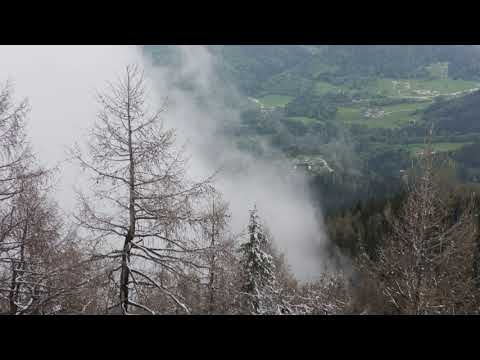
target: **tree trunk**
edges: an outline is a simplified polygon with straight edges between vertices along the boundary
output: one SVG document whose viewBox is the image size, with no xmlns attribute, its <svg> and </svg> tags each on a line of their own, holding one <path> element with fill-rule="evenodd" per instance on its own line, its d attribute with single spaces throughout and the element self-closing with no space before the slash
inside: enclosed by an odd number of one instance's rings
<svg viewBox="0 0 480 360">
<path fill-rule="evenodd" d="M 10 314 L 14 315 L 17 314 L 18 308 L 17 304 L 21 288 L 20 283 L 17 282 L 17 276 L 24 271 L 25 263 L 24 265 L 25 259 L 25 244 L 28 228 L 28 224 L 26 220 L 25 222 L 22 234 L 22 238 L 20 248 L 20 258 L 18 264 L 12 261 L 12 273 L 11 290 L 9 295 L 10 307 Z"/>
<path fill-rule="evenodd" d="M 122 266 L 120 282 L 120 304 L 122 311 L 124 314 L 128 311 L 129 291 L 128 286 L 130 274 L 129 266 L 130 258 L 131 244 L 135 236 L 135 211 L 134 207 L 135 203 L 135 183 L 134 185 L 135 175 L 132 141 L 132 129 L 130 108 L 131 106 L 130 102 L 131 98 L 130 79 L 130 73 L 127 68 L 127 118 L 128 134 L 129 166 L 129 229 L 125 239 L 122 256 Z"/>
<path fill-rule="evenodd" d="M 211 246 L 211 262 L 210 267 L 209 290 L 209 302 L 208 313 L 211 314 L 214 312 L 215 308 L 214 304 L 215 300 L 214 286 L 215 274 L 215 252 L 214 248 L 215 244 L 215 223 L 216 219 L 215 212 L 215 203 L 213 200 L 212 207 L 212 223 Z"/>
</svg>

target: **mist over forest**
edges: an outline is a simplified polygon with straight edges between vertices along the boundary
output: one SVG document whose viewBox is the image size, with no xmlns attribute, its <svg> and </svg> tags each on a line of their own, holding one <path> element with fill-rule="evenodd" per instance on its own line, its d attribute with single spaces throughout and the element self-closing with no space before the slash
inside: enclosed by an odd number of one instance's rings
<svg viewBox="0 0 480 360">
<path fill-rule="evenodd" d="M 0 313 L 21 315 L 42 314 L 238 314 L 261 315 L 410 314 L 477 314 L 480 310 L 479 272 L 478 199 L 479 164 L 480 54 L 479 46 L 361 45 L 188 45 L 109 46 L 63 45 L 1 46 L 0 54 Z"/>
</svg>

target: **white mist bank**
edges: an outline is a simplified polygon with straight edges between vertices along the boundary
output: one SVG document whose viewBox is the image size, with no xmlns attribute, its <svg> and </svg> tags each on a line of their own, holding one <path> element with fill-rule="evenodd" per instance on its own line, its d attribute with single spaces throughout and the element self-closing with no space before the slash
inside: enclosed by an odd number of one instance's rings
<svg viewBox="0 0 480 360">
<path fill-rule="evenodd" d="M 256 204 L 260 215 L 266 222 L 280 250 L 284 252 L 293 271 L 298 278 L 305 280 L 318 276 L 330 263 L 322 251 L 327 242 L 322 216 L 312 203 L 305 178 L 298 174 L 292 174 L 292 169 L 287 166 L 283 167 L 256 158 L 239 150 L 227 139 L 219 137 L 215 130 L 223 122 L 238 119 L 240 115 L 239 109 L 228 105 L 226 100 L 240 96 L 230 85 L 222 83 L 215 73 L 215 58 L 203 46 L 180 46 L 182 63 L 171 67 L 155 67 L 147 66 L 149 74 L 154 81 L 157 97 L 168 96 L 169 106 L 164 116 L 164 120 L 167 125 L 176 129 L 179 140 L 188 144 L 188 152 L 191 156 L 189 171 L 190 175 L 198 179 L 221 169 L 216 179 L 216 185 L 228 202 L 232 216 L 232 226 L 234 231 L 241 231 L 248 223 L 249 210 Z M 188 81 L 194 92 L 181 91 L 176 84 L 179 80 Z M 284 163 L 289 163 L 281 154 L 276 154 Z M 191 94 L 202 99 L 201 103 L 196 101 Z M 238 171 L 228 170 L 240 167 Z"/>
<path fill-rule="evenodd" d="M 238 118 L 240 114 L 238 108 L 227 104 L 226 93 L 231 98 L 240 97 L 230 84 L 221 83 L 216 74 L 215 59 L 204 46 L 180 46 L 182 62 L 171 67 L 152 67 L 149 59 L 144 58 L 137 46 L 0 46 L 0 83 L 10 78 L 14 84 L 17 100 L 28 96 L 32 110 L 28 120 L 28 135 L 41 162 L 50 167 L 61 163 L 56 196 L 60 206 L 68 213 L 73 210 L 75 203 L 73 187 L 85 185 L 78 167 L 62 161 L 66 159 L 66 149 L 76 142 L 84 142 L 87 130 L 95 120 L 98 106 L 94 99 L 95 91 L 105 89 L 106 81 L 114 81 L 129 63 L 139 63 L 144 65 L 153 91 L 153 101 L 159 107 L 168 96 L 168 107 L 163 117 L 167 126 L 176 129 L 179 142 L 187 144 L 187 152 L 190 156 L 188 174 L 197 180 L 208 176 L 220 168 L 224 168 L 217 177 L 216 185 L 229 203 L 233 230 L 239 231 L 245 228 L 248 222 L 248 211 L 256 203 L 260 215 L 266 222 L 279 248 L 285 253 L 295 275 L 301 279 L 308 279 L 319 275 L 328 263 L 328 259 L 322 255 L 321 247 L 327 243 L 322 217 L 311 203 L 305 180 L 300 176 L 294 176 L 269 162 L 262 161 L 240 151 L 226 139 L 216 136 L 215 128 L 223 122 Z M 188 81 L 194 88 L 193 95 L 201 97 L 204 101 L 200 104 L 190 93 L 179 88 L 178 83 L 180 79 Z M 242 171 L 227 170 L 241 164 Z"/>
</svg>

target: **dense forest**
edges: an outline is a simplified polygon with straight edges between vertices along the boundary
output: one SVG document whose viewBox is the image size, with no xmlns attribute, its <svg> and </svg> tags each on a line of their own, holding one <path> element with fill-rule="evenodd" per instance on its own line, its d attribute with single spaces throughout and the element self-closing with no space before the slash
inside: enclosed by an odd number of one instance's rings
<svg viewBox="0 0 480 360">
<path fill-rule="evenodd" d="M 209 46 L 219 76 L 217 89 L 227 102 L 238 100 L 238 118 L 228 119 L 215 131 L 258 160 L 280 159 L 305 177 L 312 203 L 321 211 L 328 243 L 319 249 L 331 262 L 320 275 L 307 280 L 298 278 L 289 265 L 288 256 L 278 246 L 264 215 L 253 202 L 241 232 L 234 230 L 229 200 L 217 187 L 214 174 L 198 179 L 189 178 L 189 157 L 177 143 L 177 130 L 165 125 L 163 108 L 147 107 L 148 85 L 141 65 L 130 65 L 96 94 L 97 117 L 82 145 L 70 144 L 68 161 L 89 176 L 88 188 L 78 189 L 73 221 L 66 219 L 53 197 L 58 169 L 45 167 L 28 140 L 29 102 L 14 98 L 14 86 L 7 80 L 0 89 L 0 313 L 18 315 L 87 314 L 180 314 L 317 315 L 360 314 L 479 314 L 480 308 L 479 160 L 480 132 L 476 117 L 480 104 L 480 51 L 472 46 Z M 144 53 L 159 67 L 178 63 L 182 55 L 175 46 L 143 46 Z M 178 78 L 178 85 L 189 92 L 188 78 Z M 230 91 L 225 82 L 239 91 L 230 97 Z"/>
</svg>

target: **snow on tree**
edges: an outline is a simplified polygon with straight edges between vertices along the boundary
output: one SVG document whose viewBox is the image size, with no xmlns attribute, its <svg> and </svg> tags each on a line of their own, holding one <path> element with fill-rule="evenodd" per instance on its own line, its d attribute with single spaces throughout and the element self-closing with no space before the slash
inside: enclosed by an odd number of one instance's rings
<svg viewBox="0 0 480 360">
<path fill-rule="evenodd" d="M 202 228 L 202 236 L 209 245 L 205 255 L 205 262 L 208 269 L 208 273 L 206 286 L 202 309 L 202 313 L 211 314 L 225 314 L 234 311 L 235 296 L 237 291 L 234 280 L 236 272 L 238 271 L 238 260 L 235 253 L 235 240 L 236 236 L 231 233 L 228 225 L 228 221 L 230 217 L 227 203 L 223 200 L 220 194 L 215 194 L 209 199 L 209 204 L 205 207 L 206 211 Z"/>
<path fill-rule="evenodd" d="M 358 268 L 377 283 L 382 294 L 397 314 L 450 314 L 473 313 L 478 311 L 478 293 L 475 285 L 474 262 L 477 232 L 473 200 L 467 200 L 465 204 L 459 207 L 454 205 L 454 193 L 447 189 L 443 189 L 434 171 L 434 154 L 429 141 L 422 156 L 419 176 L 412 183 L 410 192 L 398 218 L 392 220 L 392 232 L 385 240 L 385 244 L 378 252 L 378 259 L 374 261 L 364 251 L 361 255 Z"/>
<path fill-rule="evenodd" d="M 189 181 L 186 176 L 187 164 L 182 150 L 177 150 L 175 143 L 175 131 L 164 127 L 160 116 L 163 109 L 156 111 L 150 110 L 147 85 L 143 72 L 138 66 L 127 66 L 124 76 L 115 83 L 109 83 L 108 91 L 98 94 L 98 101 L 101 108 L 88 143 L 88 151 L 83 151 L 78 147 L 72 151 L 73 158 L 92 175 L 93 186 L 90 194 L 80 193 L 80 210 L 75 216 L 78 224 L 99 242 L 95 256 L 100 259 L 111 259 L 113 263 L 110 277 L 117 295 L 117 300 L 111 307 L 125 314 L 131 313 L 131 309 L 149 313 L 162 312 L 164 308 L 144 299 L 153 297 L 152 293 L 161 293 L 163 297 L 169 298 L 175 309 L 189 313 L 188 307 L 176 292 L 177 279 L 190 278 L 189 273 L 203 267 L 198 261 L 199 246 L 194 237 L 200 227 L 202 220 L 197 208 L 200 199 L 211 192 L 210 178 L 200 182 Z"/>
<path fill-rule="evenodd" d="M 241 291 L 243 295 L 243 305 L 248 312 L 254 314 L 271 314 L 277 312 L 275 301 L 276 288 L 275 267 L 273 256 L 268 251 L 270 247 L 269 240 L 262 229 L 262 225 L 259 218 L 256 206 L 250 212 L 250 220 L 248 228 L 248 241 L 240 245 L 240 251 Z"/>
</svg>

